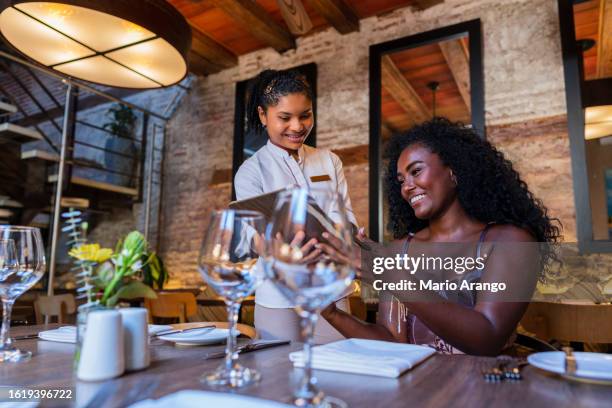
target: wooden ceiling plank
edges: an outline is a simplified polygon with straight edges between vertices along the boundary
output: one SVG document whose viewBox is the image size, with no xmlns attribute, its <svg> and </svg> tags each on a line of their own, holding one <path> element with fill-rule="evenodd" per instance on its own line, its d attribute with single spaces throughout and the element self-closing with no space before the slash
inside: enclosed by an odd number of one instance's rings
<svg viewBox="0 0 612 408">
<path fill-rule="evenodd" d="M 313 27 L 312 21 L 307 13 L 301 0 L 277 0 L 277 3 L 280 9 L 281 14 L 291 33 L 295 35 L 303 35 L 310 31 Z"/>
<path fill-rule="evenodd" d="M 444 2 L 444 0 L 415 0 L 413 4 L 419 10 L 424 10 L 431 7 Z"/>
<path fill-rule="evenodd" d="M 460 94 L 469 112 L 471 112 L 470 72 L 469 61 L 460 40 L 451 40 L 447 41 L 439 42 L 439 46 L 452 74 Z"/>
<path fill-rule="evenodd" d="M 205 57 L 191 50 L 188 57 L 189 63 L 189 68 L 192 73 L 196 75 L 203 76 L 218 72 L 226 68 L 216 64 Z"/>
<path fill-rule="evenodd" d="M 425 105 L 417 93 L 395 65 L 389 56 L 386 55 L 381 58 L 381 79 L 382 85 L 392 96 L 398 103 L 411 117 L 414 123 L 422 122 L 431 118 L 431 113 Z"/>
<path fill-rule="evenodd" d="M 275 22 L 269 14 L 258 4 L 252 0 L 211 0 L 211 3 L 223 11 L 245 29 L 249 31 L 253 36 L 264 42 L 280 52 L 295 48 L 295 39 L 289 32 Z"/>
<path fill-rule="evenodd" d="M 342 0 L 310 0 L 310 5 L 330 23 L 339 33 L 344 34 L 356 31 L 359 31 L 359 16 Z"/>
<path fill-rule="evenodd" d="M 387 121 L 383 121 L 381 125 L 381 136 L 384 141 L 388 140 L 390 138 L 396 133 L 398 133 L 398 132 L 392 124 Z"/>
<path fill-rule="evenodd" d="M 224 68 L 229 68 L 238 65 L 238 57 L 226 48 L 201 31 L 200 31 L 198 27 L 191 23 L 192 33 L 192 51 L 207 59 L 215 64 L 223 67 Z"/>
<path fill-rule="evenodd" d="M 612 0 L 600 0 L 598 47 L 597 72 L 597 78 L 604 78 L 612 76 Z"/>
</svg>

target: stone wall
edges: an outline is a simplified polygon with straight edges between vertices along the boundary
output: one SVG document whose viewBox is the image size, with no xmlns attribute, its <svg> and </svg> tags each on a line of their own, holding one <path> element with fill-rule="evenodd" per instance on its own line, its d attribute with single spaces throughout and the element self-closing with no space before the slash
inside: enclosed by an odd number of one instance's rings
<svg viewBox="0 0 612 408">
<path fill-rule="evenodd" d="M 197 254 L 210 211 L 228 205 L 231 187 L 229 183 L 210 185 L 214 171 L 231 169 L 235 83 L 253 76 L 265 68 L 284 69 L 315 61 L 318 71 L 317 107 L 317 146 L 338 150 L 368 144 L 369 111 L 368 56 L 370 45 L 477 18 L 481 19 L 483 38 L 486 122 L 490 139 L 512 160 L 532 189 L 564 224 L 566 240 L 575 240 L 574 212 L 568 138 L 565 120 L 566 108 L 556 0 L 447 0 L 422 12 L 407 8 L 362 20 L 359 32 L 341 35 L 331 28 L 297 40 L 297 48 L 281 55 L 269 48 L 240 57 L 238 66 L 198 80 L 168 125 L 164 165 L 161 251 L 175 284 L 199 285 L 201 281 L 196 269 Z M 350 193 L 359 223 L 368 226 L 368 162 L 358 162 L 345 167 Z"/>
</svg>

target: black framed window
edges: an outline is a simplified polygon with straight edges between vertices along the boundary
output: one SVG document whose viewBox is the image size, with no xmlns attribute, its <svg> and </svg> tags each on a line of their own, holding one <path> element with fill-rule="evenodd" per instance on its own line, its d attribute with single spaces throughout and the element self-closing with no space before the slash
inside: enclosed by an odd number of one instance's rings
<svg viewBox="0 0 612 408">
<path fill-rule="evenodd" d="M 612 252 L 612 62 L 601 57 L 605 52 L 605 47 L 599 47 L 598 25 L 612 25 L 612 21 L 607 21 L 598 14 L 602 12 L 598 2 L 558 0 L 559 15 L 566 95 L 568 131 L 569 135 L 576 220 L 576 231 L 579 250 L 584 253 Z M 593 32 L 589 32 L 589 27 L 594 27 Z"/>
</svg>

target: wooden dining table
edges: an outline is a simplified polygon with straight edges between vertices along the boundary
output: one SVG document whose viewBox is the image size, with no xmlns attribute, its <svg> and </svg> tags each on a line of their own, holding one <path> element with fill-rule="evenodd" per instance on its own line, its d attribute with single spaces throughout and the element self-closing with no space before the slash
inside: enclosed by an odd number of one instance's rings
<svg viewBox="0 0 612 408">
<path fill-rule="evenodd" d="M 314 370 L 320 387 L 326 394 L 342 399 L 351 407 L 497 407 L 612 407 L 612 386 L 574 382 L 529 366 L 522 369 L 524 380 L 515 382 L 488 383 L 483 380 L 480 370 L 494 366 L 495 358 L 460 355 L 435 355 L 397 379 Z M 223 349 L 223 345 L 192 347 L 179 347 L 155 339 L 151 346 L 152 363 L 149 368 L 142 371 L 127 373 L 117 379 L 100 382 L 80 382 L 73 375 L 73 356 L 75 345 L 34 339 L 14 341 L 19 348 L 33 352 L 32 360 L 22 363 L 0 363 L 0 384 L 5 395 L 8 388 L 51 389 L 72 389 L 72 399 L 59 401 L 43 400 L 40 406 L 85 406 L 95 399 L 95 407 L 123 407 L 137 399 L 156 398 L 182 390 L 201 390 L 224 391 L 208 388 L 199 381 L 202 374 L 214 370 L 223 359 L 203 359 L 206 353 Z M 240 355 L 240 363 L 258 370 L 263 376 L 258 384 L 231 392 L 287 403 L 291 401 L 292 391 L 302 375 L 302 369 L 294 369 L 288 358 L 289 352 L 301 349 L 301 343 L 270 348 Z M 19 336 L 36 333 L 58 325 L 43 326 L 23 326 L 12 329 L 11 336 Z"/>
</svg>

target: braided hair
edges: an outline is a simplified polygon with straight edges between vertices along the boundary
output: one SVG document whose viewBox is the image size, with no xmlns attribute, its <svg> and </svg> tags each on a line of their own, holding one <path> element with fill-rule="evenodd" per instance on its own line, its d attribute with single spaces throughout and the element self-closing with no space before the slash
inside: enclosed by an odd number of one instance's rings
<svg viewBox="0 0 612 408">
<path fill-rule="evenodd" d="M 266 130 L 260 121 L 258 107 L 262 107 L 266 111 L 269 106 L 274 106 L 279 103 L 280 97 L 295 93 L 299 93 L 303 94 L 311 100 L 313 99 L 312 90 L 304 75 L 294 70 L 285 70 L 281 71 L 273 70 L 264 70 L 250 82 L 248 89 L 247 110 L 247 132 L 254 132 L 257 134 L 265 134 Z"/>
</svg>

